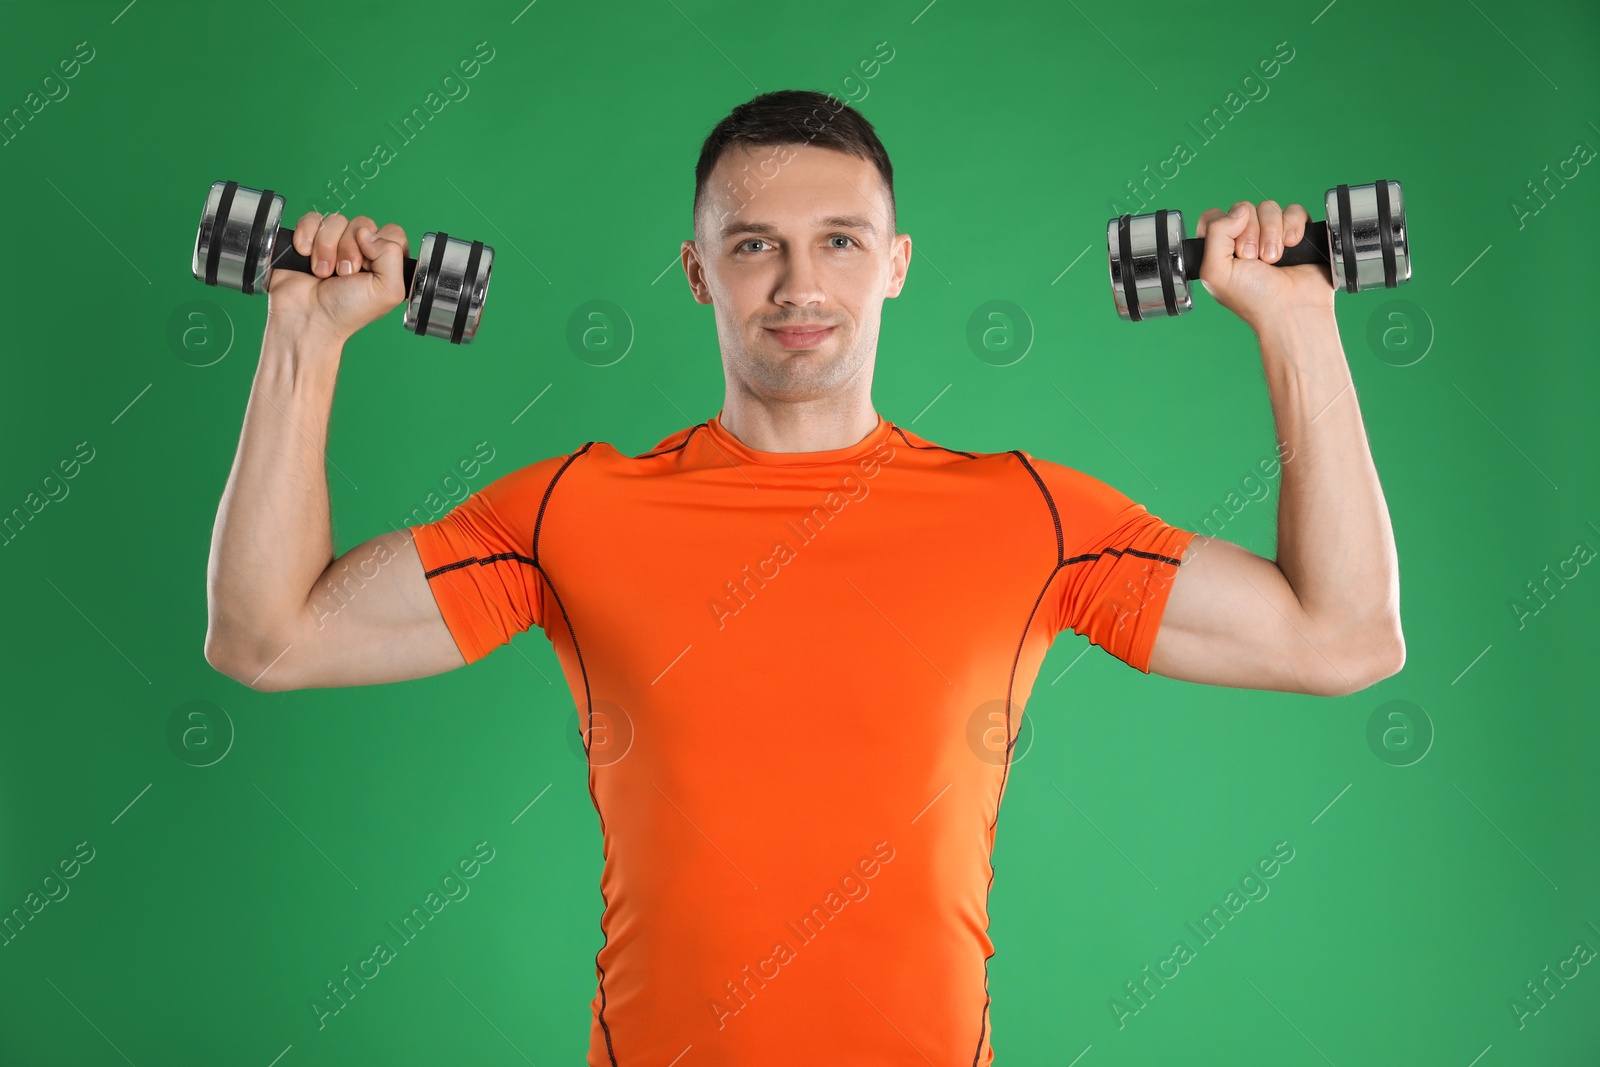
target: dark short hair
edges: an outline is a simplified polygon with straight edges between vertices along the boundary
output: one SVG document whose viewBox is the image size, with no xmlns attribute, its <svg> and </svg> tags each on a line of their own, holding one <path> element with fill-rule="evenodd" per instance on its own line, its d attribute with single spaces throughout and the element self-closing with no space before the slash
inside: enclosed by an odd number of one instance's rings
<svg viewBox="0 0 1600 1067">
<path fill-rule="evenodd" d="M 870 124 L 858 111 L 829 94 L 808 90 L 780 90 L 762 94 L 737 106 L 710 131 L 702 146 L 696 168 L 693 218 L 698 219 L 706 183 L 725 149 L 733 145 L 767 145 L 815 144 L 838 150 L 874 163 L 888 192 L 890 233 L 895 234 L 897 225 L 893 185 L 893 171 L 887 152 Z"/>
</svg>

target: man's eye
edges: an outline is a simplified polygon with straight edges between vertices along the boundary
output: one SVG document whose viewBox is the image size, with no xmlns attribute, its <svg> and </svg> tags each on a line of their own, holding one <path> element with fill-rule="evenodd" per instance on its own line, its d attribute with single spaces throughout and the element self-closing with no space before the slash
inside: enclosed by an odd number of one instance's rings
<svg viewBox="0 0 1600 1067">
<path fill-rule="evenodd" d="M 753 238 L 741 243 L 739 250 L 741 251 L 745 250 L 747 246 L 753 243 L 765 243 L 763 239 Z"/>
<path fill-rule="evenodd" d="M 847 235 L 837 234 L 829 239 L 842 239 L 853 244 L 855 243 L 853 239 Z"/>
</svg>

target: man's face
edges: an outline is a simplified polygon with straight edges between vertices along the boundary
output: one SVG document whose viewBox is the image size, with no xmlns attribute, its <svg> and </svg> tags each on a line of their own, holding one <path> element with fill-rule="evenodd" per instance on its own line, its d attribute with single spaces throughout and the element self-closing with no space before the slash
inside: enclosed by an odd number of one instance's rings
<svg viewBox="0 0 1600 1067">
<path fill-rule="evenodd" d="M 891 232 L 887 190 L 874 164 L 839 151 L 810 144 L 731 146 L 719 160 L 707 182 L 695 227 L 696 239 L 682 243 L 683 262 L 696 301 L 713 304 L 725 371 L 730 382 L 763 399 L 797 402 L 827 396 L 863 379 L 869 389 L 883 299 L 900 294 L 910 259 L 911 237 Z"/>
</svg>

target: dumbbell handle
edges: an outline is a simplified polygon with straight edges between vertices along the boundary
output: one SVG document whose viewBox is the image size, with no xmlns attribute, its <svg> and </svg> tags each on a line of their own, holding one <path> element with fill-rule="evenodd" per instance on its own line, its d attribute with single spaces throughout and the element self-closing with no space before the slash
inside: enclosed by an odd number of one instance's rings
<svg viewBox="0 0 1600 1067">
<path fill-rule="evenodd" d="M 1284 245 L 1279 259 L 1268 265 L 1275 266 L 1289 266 L 1303 264 L 1320 264 L 1328 267 L 1330 281 L 1332 280 L 1331 261 L 1328 239 L 1328 227 L 1326 221 L 1312 221 L 1307 224 L 1301 240 L 1293 245 Z M 1190 278 L 1199 279 L 1199 266 L 1203 261 L 1205 237 L 1194 237 L 1183 240 L 1183 254 Z"/>
<path fill-rule="evenodd" d="M 274 245 L 274 254 L 270 264 L 275 268 L 287 269 L 312 274 L 313 270 L 309 257 L 301 254 L 295 249 L 292 241 L 294 230 L 280 225 Z M 405 291 L 409 294 L 418 261 L 413 258 L 408 257 L 403 260 L 403 279 Z M 436 242 L 435 247 L 443 250 L 443 240 Z"/>
</svg>

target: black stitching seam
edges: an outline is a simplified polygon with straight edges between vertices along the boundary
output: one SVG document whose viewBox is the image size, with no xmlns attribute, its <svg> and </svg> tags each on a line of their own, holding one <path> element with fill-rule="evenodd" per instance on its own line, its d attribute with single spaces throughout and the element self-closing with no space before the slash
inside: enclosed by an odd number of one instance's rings
<svg viewBox="0 0 1600 1067">
<path fill-rule="evenodd" d="M 440 566 L 432 570 L 425 572 L 425 578 L 430 579 L 449 571 L 474 564 L 481 565 L 486 565 L 505 560 L 513 560 L 535 566 L 535 562 L 532 558 L 513 552 L 495 554 L 487 557 L 470 557 Z"/>
<path fill-rule="evenodd" d="M 891 423 L 892 432 L 899 434 L 908 447 L 925 450 L 940 450 L 974 459 L 979 458 L 973 453 L 951 449 L 936 444 L 918 445 L 911 442 L 904 431 L 899 427 Z"/>
<path fill-rule="evenodd" d="M 689 431 L 682 442 L 675 446 L 664 448 L 657 452 L 651 452 L 632 457 L 636 459 L 651 458 L 684 449 L 697 431 L 707 424 L 703 422 L 689 428 Z"/>
</svg>

